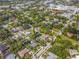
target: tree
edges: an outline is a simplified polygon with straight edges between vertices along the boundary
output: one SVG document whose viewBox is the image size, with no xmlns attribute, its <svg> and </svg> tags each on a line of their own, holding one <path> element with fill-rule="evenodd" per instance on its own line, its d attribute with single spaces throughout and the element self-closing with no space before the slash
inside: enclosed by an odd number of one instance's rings
<svg viewBox="0 0 79 59">
<path fill-rule="evenodd" d="M 0 32 L 0 39 L 5 40 L 6 39 L 10 39 L 8 38 L 12 36 L 12 35 L 10 31 L 6 29 L 1 29 Z"/>
</svg>

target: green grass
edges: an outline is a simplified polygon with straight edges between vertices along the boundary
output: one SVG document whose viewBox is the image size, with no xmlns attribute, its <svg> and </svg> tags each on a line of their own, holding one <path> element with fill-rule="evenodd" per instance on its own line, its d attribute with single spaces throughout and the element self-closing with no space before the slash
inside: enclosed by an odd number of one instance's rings
<svg viewBox="0 0 79 59">
<path fill-rule="evenodd" d="M 64 59 L 68 56 L 69 56 L 68 48 L 69 50 L 69 48 L 73 48 L 77 50 L 79 49 L 79 46 L 77 41 L 69 38 L 67 36 L 61 35 L 63 36 L 58 37 L 54 44 L 51 46 L 53 47 L 48 50 L 56 54 L 60 59 Z"/>
</svg>

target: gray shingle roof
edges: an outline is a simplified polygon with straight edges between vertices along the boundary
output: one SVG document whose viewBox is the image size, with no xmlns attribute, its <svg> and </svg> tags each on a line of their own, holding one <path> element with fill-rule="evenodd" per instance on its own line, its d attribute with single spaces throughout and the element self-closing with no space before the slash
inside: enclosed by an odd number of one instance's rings
<svg viewBox="0 0 79 59">
<path fill-rule="evenodd" d="M 2 45 L 1 43 L 0 48 L 1 53 L 2 52 L 6 50 L 7 49 L 9 48 L 5 45 Z"/>
</svg>

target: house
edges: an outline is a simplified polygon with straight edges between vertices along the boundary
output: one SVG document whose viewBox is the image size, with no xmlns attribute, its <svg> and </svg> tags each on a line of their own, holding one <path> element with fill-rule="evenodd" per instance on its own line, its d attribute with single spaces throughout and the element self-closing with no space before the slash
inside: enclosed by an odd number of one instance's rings
<svg viewBox="0 0 79 59">
<path fill-rule="evenodd" d="M 8 55 L 7 55 L 5 59 L 15 59 L 15 54 L 10 54 Z"/>
<path fill-rule="evenodd" d="M 57 59 L 57 56 L 54 54 L 50 52 L 49 51 L 49 56 L 48 54 L 47 59 Z"/>
<path fill-rule="evenodd" d="M 51 4 L 49 9 L 51 9 L 49 10 L 55 13 L 62 13 L 68 9 L 68 6 L 60 5 L 55 5 Z"/>
<path fill-rule="evenodd" d="M 75 55 L 77 56 L 70 58 L 73 59 L 79 59 L 79 55 Z"/>
<path fill-rule="evenodd" d="M 60 31 L 58 32 L 57 33 L 58 36 L 62 35 L 62 31 Z"/>
<path fill-rule="evenodd" d="M 40 27 L 35 27 L 35 32 L 40 32 Z"/>
<path fill-rule="evenodd" d="M 30 47 L 34 47 L 33 48 L 37 46 L 37 45 L 36 41 L 32 40 L 30 45 L 32 46 Z"/>
<path fill-rule="evenodd" d="M 79 0 L 67 0 L 70 2 L 74 2 L 75 3 L 79 2 Z"/>
<path fill-rule="evenodd" d="M 32 26 L 29 24 L 23 24 L 23 28 L 26 29 L 30 29 Z"/>
<path fill-rule="evenodd" d="M 22 42 L 22 46 L 25 46 L 31 42 L 29 40 L 25 40 L 23 41 Z"/>
<path fill-rule="evenodd" d="M 36 32 L 35 35 L 36 38 L 41 36 L 41 33 L 40 32 Z"/>
<path fill-rule="evenodd" d="M 27 31 L 25 32 L 26 36 L 28 36 L 32 33 L 29 31 Z"/>
<path fill-rule="evenodd" d="M 79 59 L 79 52 L 78 54 L 77 50 L 73 49 L 69 49 L 70 58 L 68 59 Z"/>
<path fill-rule="evenodd" d="M 26 49 L 24 49 L 20 51 L 18 51 L 18 54 L 22 59 L 26 54 L 31 55 L 32 52 L 28 49 L 24 48 Z"/>
<path fill-rule="evenodd" d="M 15 33 L 16 32 L 22 31 L 23 30 L 22 27 L 15 27 L 17 28 L 12 28 L 12 30 L 11 31 Z"/>
<path fill-rule="evenodd" d="M 9 8 L 9 6 L 0 6 L 0 9 L 3 9 L 1 10 Z"/>
<path fill-rule="evenodd" d="M 32 59 L 36 59 L 36 55 L 35 57 L 34 53 Z"/>
<path fill-rule="evenodd" d="M 4 15 L 2 16 L 4 20 L 9 20 L 10 16 L 6 15 Z"/>
<path fill-rule="evenodd" d="M 70 49 L 68 50 L 70 55 L 70 56 L 79 55 L 78 51 L 74 49 Z"/>
<path fill-rule="evenodd" d="M 68 32 L 67 32 L 67 36 L 70 37 L 71 37 L 75 34 Z"/>
<path fill-rule="evenodd" d="M 0 0 L 0 2 L 11 2 L 15 0 L 13 0 Z"/>
<path fill-rule="evenodd" d="M 71 37 L 75 37 L 77 34 L 77 29 L 73 28 L 70 28 L 69 32 L 67 32 L 67 36 Z"/>
<path fill-rule="evenodd" d="M 18 21 L 15 15 L 12 15 L 10 20 L 13 22 L 18 23 Z"/>
<path fill-rule="evenodd" d="M 3 59 L 5 56 L 9 54 L 9 50 L 8 52 L 9 46 L 0 44 L 0 58 L 2 58 Z"/>
<path fill-rule="evenodd" d="M 46 41 L 55 41 L 56 37 L 55 36 L 51 36 L 48 34 L 44 34 L 41 36 L 41 40 L 42 39 Z"/>
<path fill-rule="evenodd" d="M 8 28 L 8 24 L 4 25 L 1 26 L 4 28 Z"/>
<path fill-rule="evenodd" d="M 49 39 L 49 35 L 47 34 L 43 34 L 41 37 L 41 39 L 48 40 Z"/>
<path fill-rule="evenodd" d="M 59 22 L 59 19 L 54 18 L 53 22 Z"/>
</svg>

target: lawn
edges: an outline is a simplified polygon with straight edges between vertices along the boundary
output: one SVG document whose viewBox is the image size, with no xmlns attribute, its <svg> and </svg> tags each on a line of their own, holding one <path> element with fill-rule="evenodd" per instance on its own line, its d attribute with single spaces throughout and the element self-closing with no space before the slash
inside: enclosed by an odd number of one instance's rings
<svg viewBox="0 0 79 59">
<path fill-rule="evenodd" d="M 49 51 L 50 51 L 57 55 L 60 59 L 66 59 L 67 55 L 68 57 L 69 55 L 68 49 L 70 48 L 73 48 L 79 51 L 79 47 L 78 42 L 74 40 L 69 38 L 66 36 L 63 35 L 59 37 L 58 36 L 55 42 L 52 46 L 53 47 L 48 50 Z"/>
</svg>

